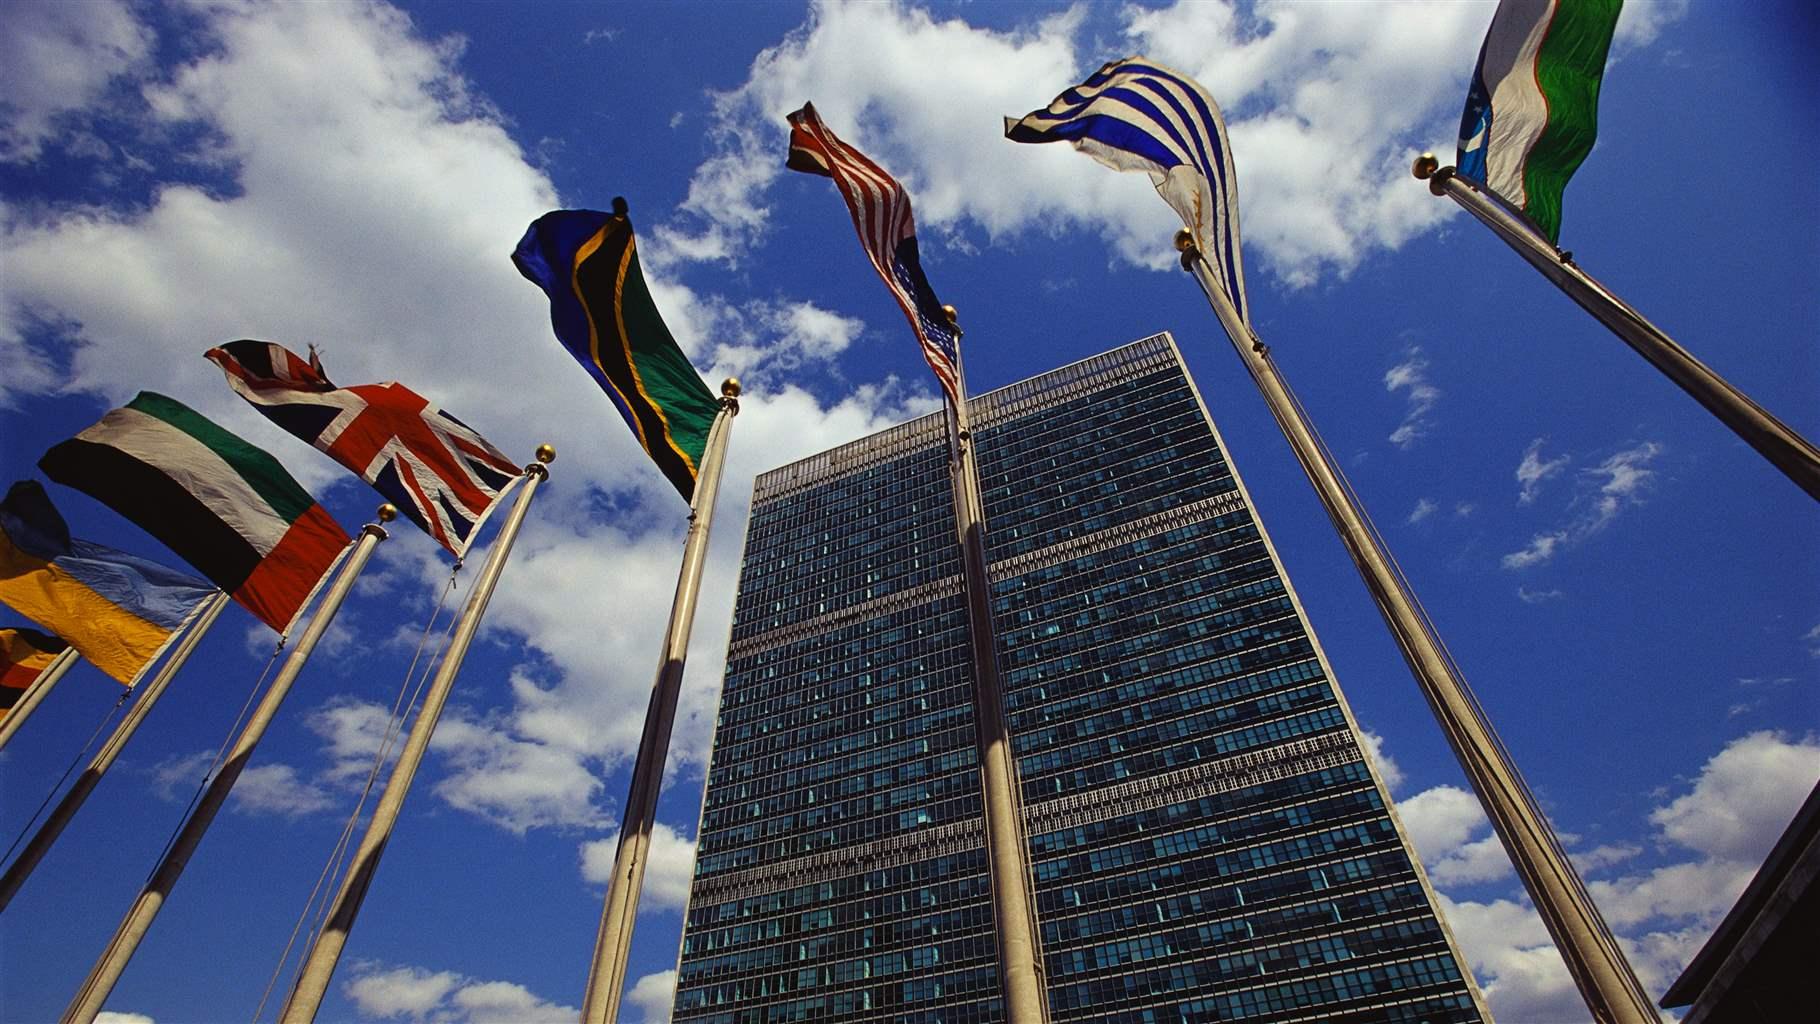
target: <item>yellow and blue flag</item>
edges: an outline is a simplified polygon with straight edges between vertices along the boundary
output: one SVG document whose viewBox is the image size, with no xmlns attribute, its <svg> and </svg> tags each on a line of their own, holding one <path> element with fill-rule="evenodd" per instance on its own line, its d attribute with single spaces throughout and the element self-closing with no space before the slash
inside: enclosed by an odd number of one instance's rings
<svg viewBox="0 0 1820 1024">
<path fill-rule="evenodd" d="M 153 660 L 215 590 L 205 582 L 150 561 L 97 544 L 71 538 L 67 526 L 41 485 L 32 480 L 15 483 L 0 503 L 0 601 L 39 624 L 75 648 L 81 656 L 121 683 L 131 685 L 143 667 Z"/>
</svg>

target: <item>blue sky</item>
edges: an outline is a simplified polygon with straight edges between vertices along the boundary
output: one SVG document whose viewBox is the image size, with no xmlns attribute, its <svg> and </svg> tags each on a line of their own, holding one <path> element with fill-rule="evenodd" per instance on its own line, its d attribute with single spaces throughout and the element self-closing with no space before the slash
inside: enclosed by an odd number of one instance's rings
<svg viewBox="0 0 1820 1024">
<path fill-rule="evenodd" d="M 1412 156 L 1450 141 L 1491 6 L 1315 3 L 1078 5 L 519 4 L 126 4 L 11 4 L 0 50 L 0 431 L 6 479 L 33 475 L 36 455 L 144 387 L 191 403 L 279 456 L 351 530 L 372 513 L 374 493 L 243 405 L 200 353 L 239 336 L 318 346 L 337 381 L 404 380 L 519 456 L 548 440 L 560 450 L 347 949 L 324 1020 L 571 1020 L 580 995 L 687 511 L 550 335 L 543 297 L 507 260 L 525 225 L 544 210 L 628 198 L 658 304 L 708 381 L 745 379 L 634 953 L 628 1013 L 664 1020 L 753 474 L 936 407 L 935 387 L 827 181 L 783 172 L 787 112 L 806 101 L 913 190 L 928 277 L 960 314 L 972 390 L 996 387 L 1163 329 L 1174 332 L 1362 722 L 1381 740 L 1401 809 L 1496 1014 L 1507 1024 L 1585 1020 L 1585 1013 L 1322 511 L 1194 285 L 1173 265 L 1171 214 L 1141 176 L 1114 174 L 1065 149 L 1005 143 L 998 119 L 1035 108 L 1106 60 L 1141 52 L 1198 76 L 1229 115 L 1254 322 L 1337 454 L 1656 994 L 1715 925 L 1820 771 L 1820 535 L 1812 502 L 1479 227 L 1407 174 Z M 1660 0 L 1629 5 L 1605 83 L 1600 143 L 1567 192 L 1562 239 L 1587 269 L 1801 433 L 1820 438 L 1820 204 L 1801 178 L 1820 158 L 1813 122 L 1815 16 L 1797 4 L 1702 5 Z M 404 525 L 380 551 L 108 1005 L 119 1022 L 250 1018 L 346 816 L 448 565 L 429 539 Z M 0 1017 L 29 1022 L 57 1014 L 131 901 L 270 651 L 270 633 L 230 608 L 103 786 L 0 921 Z M 9 843 L 118 695 L 111 681 L 79 667 L 5 752 L 0 822 Z M 81 495 L 52 488 L 79 535 L 169 560 L 156 542 Z"/>
</svg>

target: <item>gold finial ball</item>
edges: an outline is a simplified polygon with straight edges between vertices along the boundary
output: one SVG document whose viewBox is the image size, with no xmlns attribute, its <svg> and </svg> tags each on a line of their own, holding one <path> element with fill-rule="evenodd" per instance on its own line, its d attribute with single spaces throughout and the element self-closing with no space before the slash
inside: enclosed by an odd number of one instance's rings
<svg viewBox="0 0 1820 1024">
<path fill-rule="evenodd" d="M 376 516 L 379 521 L 383 523 L 388 523 L 394 521 L 398 514 L 397 507 L 390 503 L 383 503 L 377 507 Z"/>
<path fill-rule="evenodd" d="M 1430 152 L 1423 152 L 1415 161 L 1412 168 L 1413 176 L 1420 180 L 1426 180 L 1432 177 L 1439 169 L 1440 163 L 1436 155 Z"/>
<path fill-rule="evenodd" d="M 941 309 L 945 317 L 950 324 L 958 324 L 958 310 L 952 305 L 944 304 Z"/>
<path fill-rule="evenodd" d="M 1187 228 L 1177 229 L 1173 239 L 1174 246 L 1178 252 L 1188 252 L 1194 245 L 1194 239 L 1192 234 Z"/>
<path fill-rule="evenodd" d="M 723 397 L 730 398 L 736 398 L 740 396 L 742 392 L 742 385 L 738 378 L 734 377 L 728 377 L 722 382 L 721 391 Z"/>
<path fill-rule="evenodd" d="M 547 465 L 553 462 L 556 457 L 556 451 L 555 446 L 545 443 L 538 446 L 534 454 L 536 459 L 539 463 Z"/>
</svg>

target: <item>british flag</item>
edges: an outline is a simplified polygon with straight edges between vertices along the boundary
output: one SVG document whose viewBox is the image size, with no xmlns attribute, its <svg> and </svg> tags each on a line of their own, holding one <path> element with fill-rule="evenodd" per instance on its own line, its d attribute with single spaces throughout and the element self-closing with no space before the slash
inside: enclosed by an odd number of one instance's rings
<svg viewBox="0 0 1820 1024">
<path fill-rule="evenodd" d="M 308 360 L 275 343 L 241 339 L 209 350 L 205 356 L 223 370 L 231 387 L 274 423 L 309 443 L 361 477 L 458 558 L 465 556 L 474 529 L 521 468 L 469 427 L 397 381 L 340 388 L 328 380 L 313 349 Z"/>
<path fill-rule="evenodd" d="M 958 332 L 936 298 L 921 268 L 910 201 L 907 193 L 893 177 L 858 150 L 843 142 L 823 123 L 811 103 L 787 116 L 792 128 L 786 167 L 832 178 L 845 199 L 865 253 L 908 318 L 922 348 L 923 356 L 953 403 L 959 402 Z"/>
</svg>

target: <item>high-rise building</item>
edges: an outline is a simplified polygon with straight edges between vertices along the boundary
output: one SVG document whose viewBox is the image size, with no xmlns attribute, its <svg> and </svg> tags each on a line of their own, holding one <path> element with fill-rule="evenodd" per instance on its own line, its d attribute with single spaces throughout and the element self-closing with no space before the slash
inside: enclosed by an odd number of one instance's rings
<svg viewBox="0 0 1820 1024">
<path fill-rule="evenodd" d="M 1052 1020 L 1126 1022 L 1248 1021 L 1463 1022 L 1487 1019 L 1359 739 L 1357 726 L 1170 336 L 1161 334 L 973 399 L 999 658 L 1022 785 Z M 816 1020 L 973 1024 L 1001 1019 L 975 752 L 965 611 L 942 416 L 932 414 L 760 476 L 756 482 L 681 954 L 674 1019 L 729 1024 Z"/>
</svg>

